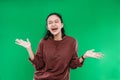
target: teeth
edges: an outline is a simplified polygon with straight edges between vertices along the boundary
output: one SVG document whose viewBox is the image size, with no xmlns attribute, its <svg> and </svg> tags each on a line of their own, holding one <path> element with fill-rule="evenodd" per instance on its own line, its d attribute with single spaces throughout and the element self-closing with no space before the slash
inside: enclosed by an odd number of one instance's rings
<svg viewBox="0 0 120 80">
<path fill-rule="evenodd" d="M 54 28 L 51 30 L 57 30 L 59 28 Z"/>
</svg>

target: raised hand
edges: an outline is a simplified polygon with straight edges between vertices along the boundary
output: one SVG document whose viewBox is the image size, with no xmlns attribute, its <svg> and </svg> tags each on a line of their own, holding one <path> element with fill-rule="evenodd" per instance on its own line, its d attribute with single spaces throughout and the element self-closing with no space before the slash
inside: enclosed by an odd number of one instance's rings
<svg viewBox="0 0 120 80">
<path fill-rule="evenodd" d="M 27 49 L 31 47 L 31 44 L 28 38 L 27 37 L 27 41 L 25 41 L 21 39 L 17 39 L 15 40 L 16 42 L 15 43 L 21 46 L 22 46 Z"/>
<path fill-rule="evenodd" d="M 97 58 L 98 59 L 103 57 L 103 54 L 100 52 L 94 52 L 94 49 L 86 51 L 86 53 L 84 55 L 85 59 L 86 57 Z"/>
</svg>

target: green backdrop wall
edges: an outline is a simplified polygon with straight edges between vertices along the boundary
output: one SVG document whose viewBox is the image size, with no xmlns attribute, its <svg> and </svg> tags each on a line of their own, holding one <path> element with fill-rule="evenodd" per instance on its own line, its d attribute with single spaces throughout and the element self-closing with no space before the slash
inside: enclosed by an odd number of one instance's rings
<svg viewBox="0 0 120 80">
<path fill-rule="evenodd" d="M 120 80 L 120 1 L 118 0 L 0 0 L 0 80 L 33 80 L 34 68 L 28 59 L 29 57 L 27 51 L 22 47 L 15 44 L 15 39 L 17 38 L 24 39 L 29 38 L 32 44 L 33 50 L 35 53 L 40 39 L 44 36 L 45 32 L 45 20 L 48 14 L 52 12 L 56 12 L 60 13 L 63 17 L 66 33 L 66 34 L 71 36 L 77 39 L 79 48 L 78 51 L 78 55 L 81 56 L 86 50 L 93 49 L 93 48 L 97 51 L 98 51 L 102 52 L 105 56 L 101 59 L 99 60 L 90 58 L 86 59 L 84 64 L 83 67 L 72 70 L 70 76 L 71 80 Z"/>
</svg>

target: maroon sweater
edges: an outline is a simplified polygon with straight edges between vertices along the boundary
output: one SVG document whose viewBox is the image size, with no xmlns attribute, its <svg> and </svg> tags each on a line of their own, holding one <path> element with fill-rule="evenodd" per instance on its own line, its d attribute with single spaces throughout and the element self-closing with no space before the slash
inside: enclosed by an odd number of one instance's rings
<svg viewBox="0 0 120 80">
<path fill-rule="evenodd" d="M 34 66 L 36 70 L 35 72 L 34 79 L 37 80 L 69 80 L 69 76 L 70 68 L 77 68 L 78 66 L 82 66 L 83 62 L 81 63 L 80 64 L 79 59 L 77 55 L 77 43 L 75 39 L 71 37 L 67 36 L 66 36 L 60 41 L 56 41 L 52 39 L 43 40 L 42 39 L 40 43 L 36 54 L 34 60 L 30 60 Z"/>
</svg>

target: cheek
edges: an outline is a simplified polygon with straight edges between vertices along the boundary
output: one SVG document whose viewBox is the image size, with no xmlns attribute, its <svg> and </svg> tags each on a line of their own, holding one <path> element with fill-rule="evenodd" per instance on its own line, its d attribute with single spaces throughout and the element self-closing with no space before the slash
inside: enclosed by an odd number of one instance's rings
<svg viewBox="0 0 120 80">
<path fill-rule="evenodd" d="M 61 27 L 59 27 L 61 30 L 62 26 L 63 25 L 58 25 Z"/>
<path fill-rule="evenodd" d="M 61 31 L 62 27 L 60 27 L 59 26 L 58 31 Z"/>
<path fill-rule="evenodd" d="M 47 29 L 50 30 L 50 26 L 47 26 Z"/>
</svg>

